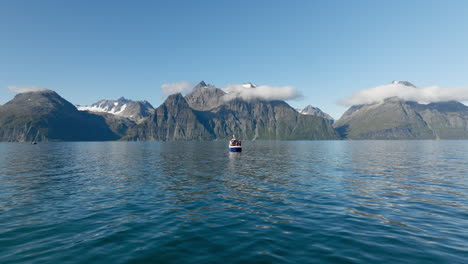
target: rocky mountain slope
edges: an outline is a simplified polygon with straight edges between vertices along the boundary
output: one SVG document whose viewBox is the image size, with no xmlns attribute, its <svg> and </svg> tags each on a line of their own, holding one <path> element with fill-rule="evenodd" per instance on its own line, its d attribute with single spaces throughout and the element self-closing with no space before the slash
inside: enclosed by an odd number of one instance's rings
<svg viewBox="0 0 468 264">
<path fill-rule="evenodd" d="M 386 99 L 381 103 L 353 106 L 347 111 L 343 115 L 334 125 L 342 137 L 350 139 L 468 139 L 468 107 L 458 102 L 443 102 L 427 104 L 405 101 L 396 97 Z"/>
<path fill-rule="evenodd" d="M 210 84 L 207 84 L 203 81 L 202 81 L 194 87 L 191 93 L 184 97 L 191 108 L 195 110 L 204 111 L 210 110 L 221 105 L 225 103 L 223 98 L 226 94 L 224 91 Z"/>
<path fill-rule="evenodd" d="M 30 92 L 17 94 L 12 100 L 0 107 L 0 141 L 15 141 L 19 142 L 30 141 L 80 141 L 115 140 L 120 137 L 110 129 L 106 123 L 103 117 L 91 114 L 87 112 L 78 111 L 75 106 L 64 99 L 54 92 L 49 90 L 42 90 L 44 91 Z"/>
<path fill-rule="evenodd" d="M 456 101 L 451 101 L 447 102 L 443 102 L 426 104 L 420 104 L 412 102 L 408 102 L 422 117 L 428 126 L 433 132 L 437 140 L 438 139 L 468 139 L 468 106 Z"/>
<path fill-rule="evenodd" d="M 214 135 L 204 123 L 202 119 L 198 116 L 196 111 L 192 109 L 182 95 L 179 92 L 178 94 L 170 95 L 161 106 L 159 106 L 151 116 L 133 129 L 125 139 L 130 140 L 140 140 L 144 141 L 149 140 L 165 141 L 172 140 L 205 140 L 214 139 Z"/>
<path fill-rule="evenodd" d="M 209 124 L 218 139 L 227 139 L 230 135 L 235 134 L 244 139 L 252 139 L 250 140 L 263 139 L 273 140 L 278 139 L 290 140 L 301 139 L 337 139 L 338 136 L 328 121 L 320 117 L 299 114 L 296 110 L 283 101 L 268 101 L 260 100 L 246 101 L 239 99 L 234 99 L 212 110 L 209 114 Z"/>
<path fill-rule="evenodd" d="M 238 137 L 246 140 L 267 139 L 338 139 L 338 135 L 327 119 L 311 115 L 301 115 L 284 101 L 245 100 L 237 99 L 226 100 L 224 96 L 228 93 L 212 85 L 208 85 L 202 81 L 185 98 L 180 94 L 172 95 L 158 108 L 152 116 L 137 126 L 125 139 L 132 140 L 196 140 L 211 139 L 226 140 L 234 134 Z M 255 85 L 249 84 L 248 88 L 255 89 Z"/>
<path fill-rule="evenodd" d="M 264 101 L 260 100 L 248 101 L 236 99 L 227 102 L 209 111 L 198 111 L 191 108 L 185 98 L 180 94 L 169 96 L 162 106 L 158 107 L 153 115 L 135 128 L 126 139 L 131 140 L 192 140 L 213 139 L 226 140 L 233 134 L 245 140 L 268 139 L 282 139 L 286 140 L 297 139 L 338 139 L 338 135 L 328 121 L 320 117 L 299 114 L 293 108 L 283 101 Z M 212 92 L 206 89 L 207 93 Z"/>
<path fill-rule="evenodd" d="M 126 117 L 121 116 L 108 113 L 100 112 L 90 112 L 91 114 L 103 117 L 105 122 L 109 128 L 110 129 L 120 138 L 127 136 L 129 131 L 137 125 L 138 124 L 134 121 Z"/>
<path fill-rule="evenodd" d="M 333 117 L 332 117 L 328 114 L 322 111 L 320 108 L 311 106 L 310 104 L 303 109 L 296 109 L 299 113 L 305 115 L 309 115 L 318 116 L 323 118 L 327 120 L 331 123 L 335 122 L 334 121 Z"/>
</svg>

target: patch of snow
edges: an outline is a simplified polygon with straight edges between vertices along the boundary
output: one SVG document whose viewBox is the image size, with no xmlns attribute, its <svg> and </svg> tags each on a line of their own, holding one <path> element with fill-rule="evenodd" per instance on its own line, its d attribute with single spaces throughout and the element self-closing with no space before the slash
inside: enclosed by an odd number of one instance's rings
<svg viewBox="0 0 468 264">
<path fill-rule="evenodd" d="M 304 109 L 294 109 L 299 113 L 305 115 L 304 111 L 302 110 Z"/>
<path fill-rule="evenodd" d="M 95 106 L 78 106 L 77 109 L 81 111 L 99 112 L 104 113 L 108 113 L 116 115 L 120 115 L 123 113 L 127 106 L 127 104 L 125 104 L 120 107 L 118 102 L 114 102 L 114 107 L 110 107 L 104 104 L 105 103 L 100 103 L 99 105 Z"/>
<path fill-rule="evenodd" d="M 114 112 L 114 114 L 118 115 L 122 113 L 126 108 L 127 104 L 124 104 L 120 109 L 119 111 Z"/>
<path fill-rule="evenodd" d="M 83 111 L 100 112 L 108 112 L 107 110 L 99 107 L 93 106 L 81 106 L 77 107 L 79 109 L 77 110 Z"/>
</svg>

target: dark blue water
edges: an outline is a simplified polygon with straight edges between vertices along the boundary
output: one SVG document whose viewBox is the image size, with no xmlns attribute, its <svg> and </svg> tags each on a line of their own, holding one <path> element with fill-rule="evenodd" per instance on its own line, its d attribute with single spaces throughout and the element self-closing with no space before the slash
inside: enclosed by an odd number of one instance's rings
<svg viewBox="0 0 468 264">
<path fill-rule="evenodd" d="M 244 142 L 243 153 L 227 153 L 227 142 L 164 142 L 46 143 L 36 145 L 13 143 L 0 143 L 0 263 L 468 263 L 468 141 L 297 141 L 289 142 Z"/>
</svg>

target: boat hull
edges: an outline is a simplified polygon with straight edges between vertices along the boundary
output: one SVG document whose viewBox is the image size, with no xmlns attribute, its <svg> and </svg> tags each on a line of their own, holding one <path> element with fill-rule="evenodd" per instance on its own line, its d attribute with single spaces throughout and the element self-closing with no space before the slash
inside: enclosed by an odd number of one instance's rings
<svg viewBox="0 0 468 264">
<path fill-rule="evenodd" d="M 241 152 L 242 150 L 242 148 L 240 147 L 229 147 L 229 151 L 232 152 Z"/>
</svg>

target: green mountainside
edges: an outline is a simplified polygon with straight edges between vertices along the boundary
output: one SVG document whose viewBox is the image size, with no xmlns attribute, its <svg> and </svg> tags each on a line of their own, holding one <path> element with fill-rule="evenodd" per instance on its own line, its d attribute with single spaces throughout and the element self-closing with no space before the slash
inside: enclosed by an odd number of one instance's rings
<svg viewBox="0 0 468 264">
<path fill-rule="evenodd" d="M 78 111 L 76 107 L 61 97 L 55 92 L 48 90 L 43 91 L 22 93 L 18 94 L 10 101 L 0 107 L 0 141 L 14 141 L 18 142 L 33 141 L 90 141 L 115 140 L 119 138 L 108 126 L 103 117 L 86 112 Z"/>
<path fill-rule="evenodd" d="M 458 102 L 444 102 L 427 104 L 427 105 L 414 102 L 410 102 L 394 97 L 385 100 L 381 103 L 353 106 L 334 124 L 335 127 L 343 138 L 352 139 L 468 139 L 468 107 Z"/>
</svg>

